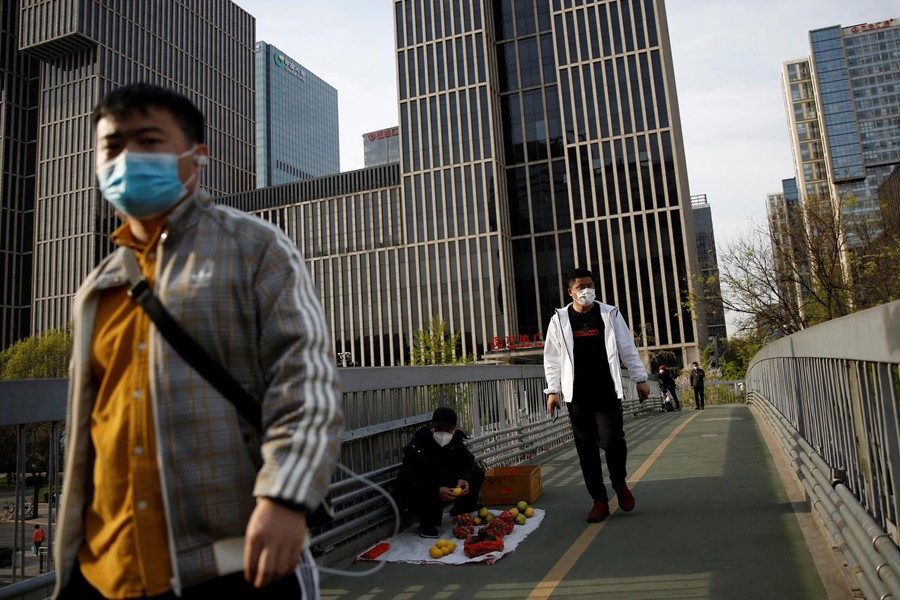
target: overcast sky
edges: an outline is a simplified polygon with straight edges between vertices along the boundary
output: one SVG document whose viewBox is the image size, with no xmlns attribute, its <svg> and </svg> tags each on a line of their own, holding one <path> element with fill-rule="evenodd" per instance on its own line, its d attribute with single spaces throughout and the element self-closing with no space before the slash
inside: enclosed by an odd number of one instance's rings
<svg viewBox="0 0 900 600">
<path fill-rule="evenodd" d="M 809 30 L 839 24 L 845 26 L 900 17 L 900 3 L 890 0 L 668 0 L 667 11 L 691 194 L 707 194 L 711 206 L 717 244 L 720 248 L 745 230 L 749 222 L 765 222 L 765 194 L 781 190 L 781 180 L 794 176 L 780 80 L 782 62 L 809 55 Z M 341 157 L 341 171 L 363 168 L 362 133 L 398 124 L 393 33 L 393 2 L 389 0 L 234 0 L 237 4 L 256 18 L 256 38 L 272 44 L 338 90 Z"/>
</svg>

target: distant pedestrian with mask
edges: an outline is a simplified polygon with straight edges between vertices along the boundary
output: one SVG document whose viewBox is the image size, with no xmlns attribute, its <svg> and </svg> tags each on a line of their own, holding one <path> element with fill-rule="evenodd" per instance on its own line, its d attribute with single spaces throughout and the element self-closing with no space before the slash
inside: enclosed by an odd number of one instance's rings
<svg viewBox="0 0 900 600">
<path fill-rule="evenodd" d="M 568 293 L 573 302 L 555 311 L 550 321 L 544 345 L 544 368 L 547 385 L 547 410 L 551 415 L 566 401 L 582 473 L 587 489 L 594 502 L 586 520 L 591 523 L 601 522 L 610 514 L 607 491 L 603 477 L 600 448 L 604 449 L 610 479 L 621 509 L 626 512 L 635 509 L 635 499 L 626 482 L 627 447 L 624 434 L 623 411 L 624 387 L 620 369 L 623 362 L 636 386 L 638 398 L 642 400 L 648 398 L 650 390 L 647 373 L 635 346 L 632 333 L 617 307 L 595 301 L 595 284 L 591 271 L 579 268 L 572 270 L 567 279 Z"/>
<path fill-rule="evenodd" d="M 705 376 L 705 372 L 695 360 L 692 364 L 692 370 L 690 376 L 690 383 L 694 393 L 695 401 L 695 409 L 700 410 L 704 410 L 705 398 L 704 384 Z"/>
<path fill-rule="evenodd" d="M 477 501 L 486 475 L 464 442 L 469 437 L 457 427 L 457 416 L 455 411 L 447 407 L 439 407 L 434 412 L 428 425 L 418 430 L 404 449 L 402 463 L 398 475 L 398 493 L 401 503 L 419 518 L 418 535 L 425 538 L 438 538 L 445 508 L 451 504 L 450 516 L 474 512 L 482 506 Z"/>
</svg>

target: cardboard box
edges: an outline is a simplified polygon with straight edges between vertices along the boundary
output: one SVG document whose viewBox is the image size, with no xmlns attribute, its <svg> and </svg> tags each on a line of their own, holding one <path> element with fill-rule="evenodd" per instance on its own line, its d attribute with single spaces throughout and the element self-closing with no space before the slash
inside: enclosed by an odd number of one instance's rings
<svg viewBox="0 0 900 600">
<path fill-rule="evenodd" d="M 540 465 L 520 465 L 516 466 L 491 468 L 486 473 L 485 481 L 481 491 L 480 502 L 486 505 L 506 505 L 511 506 L 521 500 L 532 503 L 540 496 L 542 490 Z"/>
</svg>

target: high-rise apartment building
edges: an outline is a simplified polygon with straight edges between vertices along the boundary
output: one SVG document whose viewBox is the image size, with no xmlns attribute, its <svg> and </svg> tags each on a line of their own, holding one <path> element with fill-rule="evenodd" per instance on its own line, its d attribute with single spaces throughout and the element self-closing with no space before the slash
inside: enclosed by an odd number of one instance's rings
<svg viewBox="0 0 900 600">
<path fill-rule="evenodd" d="M 197 7 L 190 3 L 41 0 L 21 0 L 3 3 L 3 63 L 19 65 L 21 75 L 11 86 L 25 85 L 30 91 L 4 90 L 4 106 L 13 106 L 23 118 L 12 153 L 2 155 L 4 173 L 11 173 L 19 188 L 34 185 L 34 194 L 19 190 L 20 200 L 3 195 L 4 212 L 12 202 L 33 203 L 33 275 L 15 281 L 15 286 L 31 286 L 31 333 L 64 326 L 69 322 L 73 294 L 86 275 L 111 249 L 108 236 L 118 220 L 98 193 L 94 178 L 93 130 L 89 114 L 103 95 L 115 87 L 140 80 L 169 86 L 188 95 L 206 116 L 211 160 L 203 176 L 203 184 L 215 194 L 235 192 L 253 187 L 253 65 L 254 19 L 229 0 L 210 0 Z M 20 273 L 27 275 L 27 248 L 21 248 Z M 18 208 L 4 214 L 5 225 L 15 219 L 30 220 L 30 215 L 10 217 Z M 36 76 L 27 73 L 26 65 L 36 64 Z M 30 119 L 30 106 L 36 106 L 37 119 Z"/>
<path fill-rule="evenodd" d="M 816 98 L 815 87 L 809 60 L 804 59 L 784 63 L 782 70 L 782 87 L 785 98 L 791 145 L 796 170 L 795 187 L 801 190 L 804 198 L 819 197 L 830 197 L 830 185 L 828 181 L 825 150 Z"/>
<path fill-rule="evenodd" d="M 371 167 L 400 162 L 399 138 L 399 127 L 390 127 L 383 129 L 363 134 L 364 164 L 365 167 Z"/>
<path fill-rule="evenodd" d="M 900 116 L 900 94 L 896 91 L 900 80 L 900 60 L 896 57 L 900 44 L 900 19 L 894 18 L 845 27 L 837 25 L 810 31 L 810 58 L 784 63 L 783 76 L 788 119 L 790 125 L 799 190 L 804 197 L 829 195 L 845 219 L 878 217 L 877 188 L 900 162 L 900 132 L 896 124 Z"/>
<path fill-rule="evenodd" d="M 340 172 L 338 109 L 338 94 L 336 89 L 269 43 L 261 41 L 256 44 L 256 187 L 261 188 Z"/>
<path fill-rule="evenodd" d="M 700 194 L 691 196 L 695 234 L 695 242 L 700 271 L 704 286 L 703 295 L 709 300 L 705 303 L 706 307 L 707 326 L 709 339 L 727 339 L 726 321 L 719 279 L 719 272 L 712 213 L 706 194 Z"/>
<path fill-rule="evenodd" d="M 800 186 L 796 178 L 782 179 L 782 192 L 768 194 L 766 200 L 766 211 L 771 244 L 771 252 L 774 272 L 771 277 L 785 305 L 790 305 L 801 314 L 806 313 L 806 301 L 810 287 L 809 247 L 805 242 L 806 236 L 802 234 L 805 229 L 801 199 Z"/>
</svg>

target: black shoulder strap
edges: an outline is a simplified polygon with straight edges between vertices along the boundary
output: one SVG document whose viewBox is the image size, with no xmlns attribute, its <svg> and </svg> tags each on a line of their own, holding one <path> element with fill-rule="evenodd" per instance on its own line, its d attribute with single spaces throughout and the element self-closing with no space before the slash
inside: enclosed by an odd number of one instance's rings
<svg viewBox="0 0 900 600">
<path fill-rule="evenodd" d="M 173 349 L 226 398 L 234 405 L 240 415 L 258 431 L 262 431 L 261 408 L 251 395 L 216 361 L 186 333 L 153 292 L 149 284 L 142 275 L 136 258 L 131 251 L 126 251 L 125 265 L 130 286 L 128 294 L 148 315 Z M 334 517 L 330 493 L 319 505 L 316 509 L 307 515 L 307 523 L 310 528 L 319 527 L 333 521 Z"/>
<path fill-rule="evenodd" d="M 261 409 L 257 401 L 216 361 L 189 336 L 163 305 L 141 273 L 136 259 L 131 251 L 125 251 L 126 268 L 131 286 L 128 292 L 129 297 L 143 309 L 154 323 L 162 335 L 178 354 L 235 406 L 239 414 L 258 431 L 262 431 Z"/>
</svg>

